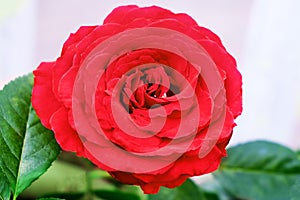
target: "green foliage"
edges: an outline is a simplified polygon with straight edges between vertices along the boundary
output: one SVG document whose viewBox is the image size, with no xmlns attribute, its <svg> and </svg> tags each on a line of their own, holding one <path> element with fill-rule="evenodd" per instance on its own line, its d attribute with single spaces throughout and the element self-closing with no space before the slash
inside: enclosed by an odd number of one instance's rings
<svg viewBox="0 0 300 200">
<path fill-rule="evenodd" d="M 15 79 L 3 88 L 0 92 L 0 145 L 1 149 L 0 162 L 0 169 L 3 175 L 1 178 L 1 184 L 7 180 L 14 199 L 35 180 L 44 173 L 56 158 L 60 151 L 60 149 L 55 140 L 52 132 L 42 126 L 39 119 L 31 105 L 31 95 L 33 80 L 32 74 Z M 3 199 L 6 199 L 7 191 L 8 187 L 4 187 L 4 193 L 1 193 Z"/>
<path fill-rule="evenodd" d="M 3 200 L 9 200 L 10 196 L 10 189 L 9 184 L 5 176 L 3 175 L 5 174 L 0 173 L 0 199 Z"/>
<path fill-rule="evenodd" d="M 108 190 L 97 190 L 99 191 L 94 191 L 94 194 L 98 197 L 102 199 L 109 200 L 114 200 L 118 199 L 127 200 L 140 200 L 140 197 L 137 195 L 133 193 L 124 192 L 119 190 L 110 191 Z"/>
<path fill-rule="evenodd" d="M 291 200 L 293 192 L 292 188 L 294 187 L 296 180 L 300 178 L 300 161 L 294 151 L 278 144 L 265 141 L 256 141 L 243 144 L 228 149 L 228 157 L 224 159 L 219 170 L 213 174 L 223 187 L 232 195 L 237 198 L 252 200 Z M 299 198 L 298 196 L 293 198 Z"/>
<path fill-rule="evenodd" d="M 75 200 L 96 199 L 104 199 L 108 200 L 115 199 L 146 200 L 146 196 L 142 193 L 140 188 L 136 186 L 124 185 L 120 183 L 115 181 L 107 172 L 100 170 L 92 170 L 90 171 L 84 170 L 81 166 L 82 163 L 77 162 L 81 165 L 76 165 L 66 162 L 60 160 L 56 160 L 45 174 L 44 174 L 28 188 L 22 193 L 21 197 L 27 198 L 31 196 L 47 198 L 55 198 Z M 83 158 L 77 160 L 85 161 Z M 68 155 L 72 156 L 71 154 Z"/>
<path fill-rule="evenodd" d="M 187 179 L 187 181 L 185 183 L 178 187 L 171 189 L 163 187 L 161 187 L 159 193 L 153 195 L 149 195 L 149 200 L 183 200 L 181 199 L 188 200 L 193 200 L 197 199 L 202 200 L 207 200 L 203 192 L 194 182 L 189 179 Z"/>
<path fill-rule="evenodd" d="M 37 180 L 28 188 L 21 194 L 25 197 L 28 196 L 44 197 L 45 194 L 48 197 L 58 197 L 55 195 L 53 196 L 52 194 L 79 194 L 77 193 L 83 194 L 87 192 L 86 175 L 86 171 L 79 167 L 68 163 L 57 160 L 57 161 L 53 162 L 52 166 Z"/>
<path fill-rule="evenodd" d="M 215 196 L 208 198 L 210 200 L 234 200 L 235 198 L 227 192 L 217 180 L 213 178 L 211 178 L 211 179 L 201 183 L 201 188 L 207 193 L 209 192 Z"/>
<path fill-rule="evenodd" d="M 292 188 L 291 190 L 290 197 L 291 195 L 291 200 L 299 200 L 300 198 L 300 178 L 298 178 L 296 182 Z"/>
</svg>

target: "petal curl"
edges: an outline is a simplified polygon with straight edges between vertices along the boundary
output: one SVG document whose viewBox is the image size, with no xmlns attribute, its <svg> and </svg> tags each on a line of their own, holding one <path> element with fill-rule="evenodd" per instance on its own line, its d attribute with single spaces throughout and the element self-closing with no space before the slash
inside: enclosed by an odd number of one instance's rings
<svg viewBox="0 0 300 200">
<path fill-rule="evenodd" d="M 34 108 L 42 123 L 45 127 L 49 128 L 51 127 L 50 123 L 50 119 L 53 114 L 54 113 L 62 106 L 55 96 L 54 92 L 53 94 L 52 81 L 53 79 L 52 72 L 55 62 L 44 62 L 39 65 L 39 66 L 33 73 L 35 77 L 34 78 L 34 84 L 33 88 L 31 101 L 32 101 L 33 108 Z"/>
<path fill-rule="evenodd" d="M 51 128 L 53 131 L 55 135 L 55 137 L 57 141 L 63 150 L 68 151 L 77 152 L 77 155 L 82 156 L 84 155 L 84 147 L 77 133 L 69 124 L 68 115 L 68 111 L 67 109 L 62 107 L 53 114 L 50 120 Z"/>
</svg>

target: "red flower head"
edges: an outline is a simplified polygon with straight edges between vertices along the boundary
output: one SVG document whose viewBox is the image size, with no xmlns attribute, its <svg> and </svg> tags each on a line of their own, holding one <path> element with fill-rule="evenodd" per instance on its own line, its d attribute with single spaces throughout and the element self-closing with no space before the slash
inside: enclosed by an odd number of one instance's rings
<svg viewBox="0 0 300 200">
<path fill-rule="evenodd" d="M 172 188 L 182 184 L 188 177 L 205 174 L 217 170 L 222 157 L 226 155 L 225 147 L 230 139 L 234 125 L 234 119 L 242 112 L 241 87 L 241 76 L 237 69 L 235 60 L 225 49 L 218 37 L 208 29 L 199 26 L 192 18 L 185 14 L 175 14 L 168 10 L 156 6 L 140 8 L 136 6 L 124 6 L 114 9 L 104 21 L 103 25 L 82 27 L 65 42 L 61 55 L 55 62 L 43 63 L 34 71 L 35 79 L 32 100 L 33 105 L 43 124 L 54 132 L 57 141 L 63 150 L 76 152 L 78 156 L 86 157 L 100 168 L 107 171 L 115 178 L 123 183 L 140 185 L 145 193 L 156 193 L 161 185 Z"/>
</svg>

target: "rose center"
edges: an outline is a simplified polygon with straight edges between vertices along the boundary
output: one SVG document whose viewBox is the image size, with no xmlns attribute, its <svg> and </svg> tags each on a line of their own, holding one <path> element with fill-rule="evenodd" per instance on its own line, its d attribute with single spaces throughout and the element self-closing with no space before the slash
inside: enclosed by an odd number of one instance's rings
<svg viewBox="0 0 300 200">
<path fill-rule="evenodd" d="M 137 67 L 133 70 L 129 71 L 122 91 L 122 97 L 121 95 L 122 102 L 125 108 L 128 108 L 129 113 L 131 113 L 136 109 L 140 109 L 144 110 L 149 109 L 154 106 L 155 107 L 161 105 L 166 105 L 169 101 L 172 96 L 176 94 L 177 89 L 170 80 L 169 74 L 165 71 L 165 67 L 160 64 L 148 64 L 145 66 Z"/>
<path fill-rule="evenodd" d="M 148 83 L 146 87 L 146 92 L 150 97 L 157 98 L 166 98 L 174 95 L 174 93 L 168 88 L 166 88 L 166 87 L 159 84 Z"/>
</svg>

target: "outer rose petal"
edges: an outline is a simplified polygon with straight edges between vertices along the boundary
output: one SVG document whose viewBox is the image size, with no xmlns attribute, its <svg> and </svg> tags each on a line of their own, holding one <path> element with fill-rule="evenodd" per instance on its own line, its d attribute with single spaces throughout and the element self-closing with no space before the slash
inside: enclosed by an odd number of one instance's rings
<svg viewBox="0 0 300 200">
<path fill-rule="evenodd" d="M 72 151 L 77 152 L 78 155 L 83 156 L 84 148 L 82 143 L 80 139 L 75 130 L 73 130 L 68 121 L 68 111 L 64 108 L 60 108 L 60 109 L 56 111 L 53 115 L 50 120 L 51 128 L 54 132 L 55 133 L 55 137 L 62 149 L 66 151 Z"/>
<path fill-rule="evenodd" d="M 131 184 L 140 184 L 145 193 L 153 194 L 158 192 L 160 186 L 164 186 L 169 188 L 173 188 L 178 186 L 182 184 L 188 177 L 192 176 L 205 174 L 213 171 L 217 169 L 220 163 L 222 156 L 223 158 L 226 154 L 224 149 L 221 150 L 216 146 L 207 156 L 201 159 L 195 159 L 195 156 L 198 156 L 198 151 L 193 151 L 185 154 L 172 165 L 173 167 L 165 173 L 160 173 L 160 171 L 155 172 L 152 174 L 131 174 L 124 172 L 111 172 L 110 174 L 115 178 L 120 181 L 124 183 Z"/>
<path fill-rule="evenodd" d="M 77 42 L 74 44 L 69 44 L 68 51 L 66 52 L 57 60 L 56 65 L 54 72 L 54 83 L 55 93 L 60 100 L 67 108 L 71 108 L 72 95 L 73 91 L 73 86 L 81 63 L 87 54 L 97 45 L 108 37 L 122 30 L 119 25 L 107 24 L 108 25 L 93 27 L 93 31 L 89 32 L 90 30 L 86 28 L 78 33 L 77 32 L 72 36 L 73 40 Z M 78 40 L 78 38 L 82 37 L 84 32 L 89 34 L 89 35 Z M 78 37 L 77 34 L 81 34 Z M 93 38 L 97 38 L 96 40 Z"/>
<path fill-rule="evenodd" d="M 76 33 L 70 34 L 70 35 L 66 42 L 64 43 L 61 55 L 63 55 L 67 49 L 71 46 L 72 46 L 83 39 L 85 37 L 97 27 L 98 26 L 83 26 L 81 27 L 80 27 L 78 31 Z"/>
<path fill-rule="evenodd" d="M 53 77 L 51 73 L 55 62 L 51 62 L 47 63 L 43 62 L 39 66 L 33 73 L 35 77 L 34 80 L 34 84 L 32 94 L 32 104 L 37 114 L 40 118 L 43 125 L 48 128 L 51 128 L 50 122 L 49 122 L 51 117 L 61 106 L 61 105 L 55 97 L 52 87 L 52 81 Z"/>
<path fill-rule="evenodd" d="M 105 19 L 103 23 L 103 24 L 112 23 L 116 23 L 123 24 L 119 22 L 121 21 L 121 20 L 125 18 L 128 13 L 129 13 L 131 9 L 132 10 L 136 8 L 138 8 L 138 6 L 134 5 L 131 5 L 127 6 L 120 6 L 114 9 Z"/>
<path fill-rule="evenodd" d="M 225 50 L 225 48 L 222 43 L 220 38 L 214 33 L 208 29 L 204 27 L 197 26 L 193 26 L 195 27 L 192 27 L 192 31 L 189 32 L 189 36 L 199 41 L 200 40 L 202 40 L 198 37 L 201 36 L 206 40 L 210 40 L 216 43 L 217 43 L 217 45 Z"/>
<path fill-rule="evenodd" d="M 155 6 L 140 8 L 136 6 L 130 6 L 132 5 L 128 6 L 121 6 L 117 8 L 109 15 L 107 17 L 104 21 L 104 24 L 109 23 L 116 23 L 124 25 L 126 25 L 131 22 L 136 20 L 137 19 L 142 18 L 147 19 L 152 21 L 160 19 L 162 19 L 170 17 L 174 17 L 174 13 L 168 10 Z"/>
<path fill-rule="evenodd" d="M 239 115 L 241 114 L 242 110 L 242 82 L 241 75 L 237 69 L 236 68 L 236 63 L 233 57 L 227 52 L 223 49 L 219 48 L 219 47 L 215 42 L 209 41 L 201 41 L 201 45 L 203 45 L 212 58 L 216 64 L 216 65 L 222 69 L 226 72 L 226 77 L 225 84 L 227 99 L 227 104 L 231 110 L 232 113 L 235 118 Z"/>
<path fill-rule="evenodd" d="M 193 19 L 189 16 L 188 15 L 183 13 L 175 14 L 168 10 L 155 6 L 153 6 L 145 8 L 138 8 L 140 7 L 129 5 L 131 6 L 122 6 L 115 9 L 113 11 L 110 15 L 108 15 L 104 21 L 104 24 L 111 23 L 116 23 L 124 25 L 131 24 L 131 23 L 139 20 L 143 20 L 147 19 L 147 23 L 154 21 L 158 21 L 161 19 L 174 19 L 179 22 L 186 25 L 187 26 L 192 26 L 197 25 L 197 24 L 194 19 Z"/>
</svg>

